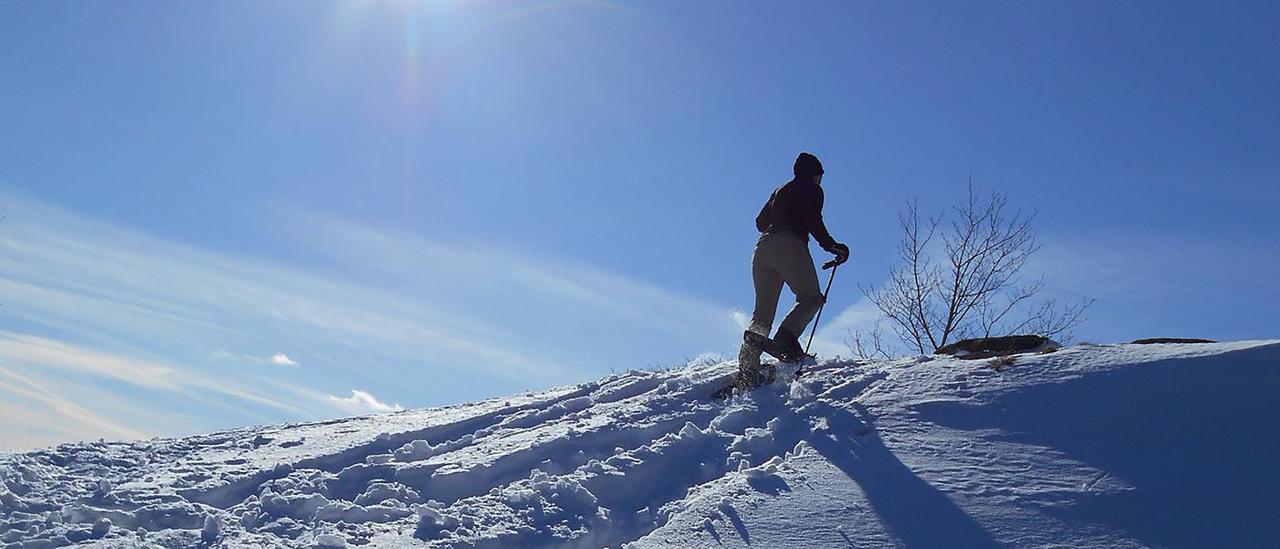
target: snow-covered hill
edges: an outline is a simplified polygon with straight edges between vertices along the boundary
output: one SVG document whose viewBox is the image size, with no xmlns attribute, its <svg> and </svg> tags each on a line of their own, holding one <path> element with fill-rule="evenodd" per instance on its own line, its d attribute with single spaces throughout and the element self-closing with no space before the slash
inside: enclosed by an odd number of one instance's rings
<svg viewBox="0 0 1280 549">
<path fill-rule="evenodd" d="M 1076 346 L 1049 354 L 1024 355 L 998 371 L 987 362 L 926 357 L 882 362 L 825 361 L 808 375 L 720 403 L 706 396 L 730 377 L 734 363 L 702 364 L 665 372 L 630 372 L 585 384 L 452 407 L 133 443 L 84 443 L 0 458 L 0 547 L 47 547 L 75 543 L 98 547 L 300 547 L 358 545 L 370 547 L 742 547 L 1188 546 L 1273 546 L 1280 542 L 1280 522 L 1274 519 L 1280 475 L 1274 468 L 1280 443 L 1280 342 L 1240 342 L 1208 345 Z"/>
</svg>

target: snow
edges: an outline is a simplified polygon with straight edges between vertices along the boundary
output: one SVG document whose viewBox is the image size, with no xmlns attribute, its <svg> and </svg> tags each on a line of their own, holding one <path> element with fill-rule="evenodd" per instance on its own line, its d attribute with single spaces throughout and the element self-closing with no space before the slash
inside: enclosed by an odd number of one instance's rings
<svg viewBox="0 0 1280 549">
<path fill-rule="evenodd" d="M 784 368 L 777 384 L 721 402 L 708 397 L 734 373 L 733 362 L 705 363 L 665 372 L 634 371 L 575 386 L 462 405 L 302 424 L 249 428 L 193 437 L 130 442 L 86 442 L 0 457 L 0 547 L 540 547 L 1078 546 L 1265 546 L 1280 537 L 1271 509 L 1280 479 L 1273 467 L 1280 422 L 1280 341 L 1255 341 L 1199 345 L 1084 345 L 1020 355 L 1009 366 L 947 357 L 916 357 L 887 361 L 823 361 L 797 379 Z"/>
</svg>

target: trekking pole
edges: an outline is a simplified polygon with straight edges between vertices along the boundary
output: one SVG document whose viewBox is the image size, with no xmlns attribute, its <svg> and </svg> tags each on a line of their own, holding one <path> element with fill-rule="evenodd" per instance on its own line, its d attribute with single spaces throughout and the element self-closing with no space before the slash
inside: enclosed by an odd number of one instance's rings
<svg viewBox="0 0 1280 549">
<path fill-rule="evenodd" d="M 827 298 L 837 270 L 839 265 L 833 260 L 824 265 L 822 269 L 831 268 L 831 273 L 825 290 L 823 294 L 823 301 L 817 313 L 811 333 L 810 337 L 806 345 L 805 353 L 808 354 L 819 322 L 821 317 L 822 311 L 825 306 Z"/>
</svg>

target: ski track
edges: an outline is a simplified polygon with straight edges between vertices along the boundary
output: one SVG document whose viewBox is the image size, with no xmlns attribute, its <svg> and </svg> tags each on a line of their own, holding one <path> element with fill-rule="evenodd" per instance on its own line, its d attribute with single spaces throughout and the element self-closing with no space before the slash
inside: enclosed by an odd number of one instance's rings
<svg viewBox="0 0 1280 549">
<path fill-rule="evenodd" d="M 0 547 L 190 547 L 203 543 L 231 547 L 307 547 L 352 545 L 374 547 L 579 547 L 752 545 L 756 510 L 801 492 L 816 493 L 824 504 L 858 516 L 885 511 L 809 478 L 822 472 L 822 461 L 851 448 L 881 449 L 892 471 L 911 471 L 920 478 L 901 476 L 906 487 L 929 499 L 935 490 L 964 505 L 974 501 L 1009 506 L 999 513 L 1031 522 L 1043 519 L 1035 513 L 1070 505 L 1084 494 L 1117 494 L 1131 489 L 1124 480 L 1054 449 L 1026 446 L 1001 429 L 965 424 L 968 412 L 1021 388 L 1110 375 L 1113 370 L 1166 359 L 1210 356 L 1260 346 L 1257 342 L 1195 347 L 1080 346 L 1045 355 L 1024 355 L 1003 374 L 978 362 L 925 356 L 888 361 L 827 361 L 808 367 L 802 379 L 784 366 L 778 384 L 717 402 L 707 396 L 731 378 L 735 363 L 703 364 L 666 372 L 634 371 L 574 386 L 457 406 L 303 424 L 239 429 L 202 436 L 125 443 L 89 442 L 0 457 Z M 956 514 L 951 526 L 968 527 L 973 520 L 993 524 L 988 534 L 1018 545 L 1054 543 L 1049 534 L 1020 531 L 976 511 L 972 520 Z M 1133 540 L 1098 526 L 1049 522 L 1044 532 L 1065 528 L 1096 544 L 1134 545 Z M 912 544 L 914 534 L 887 527 L 859 534 L 858 543 Z M 822 544 L 857 544 L 844 529 L 827 530 L 814 536 Z M 991 478 L 1023 479 L 1021 485 L 1000 485 Z M 851 478 L 859 464 L 840 463 Z M 955 514 L 945 501 L 933 499 L 942 511 Z M 772 544 L 757 531 L 754 543 Z"/>
</svg>

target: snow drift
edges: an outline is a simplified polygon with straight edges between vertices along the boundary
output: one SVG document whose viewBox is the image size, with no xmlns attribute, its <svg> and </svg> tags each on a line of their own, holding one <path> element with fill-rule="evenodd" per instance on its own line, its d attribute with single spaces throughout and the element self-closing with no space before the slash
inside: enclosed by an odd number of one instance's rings
<svg viewBox="0 0 1280 549">
<path fill-rule="evenodd" d="M 195 437 L 116 443 L 81 443 L 0 458 L 0 547 L 52 547 L 74 544 L 97 547 L 535 547 L 756 547 L 1215 546 L 1274 546 L 1280 536 L 1271 501 L 1280 490 L 1274 463 L 1280 425 L 1280 342 L 1206 344 L 1075 346 L 1049 354 L 1025 354 L 998 370 L 981 361 L 926 357 L 877 362 L 826 360 L 805 374 L 721 403 L 707 397 L 733 375 L 734 363 L 702 364 L 665 372 L 631 372 L 576 386 L 463 405 L 305 424 L 244 429 Z"/>
</svg>

